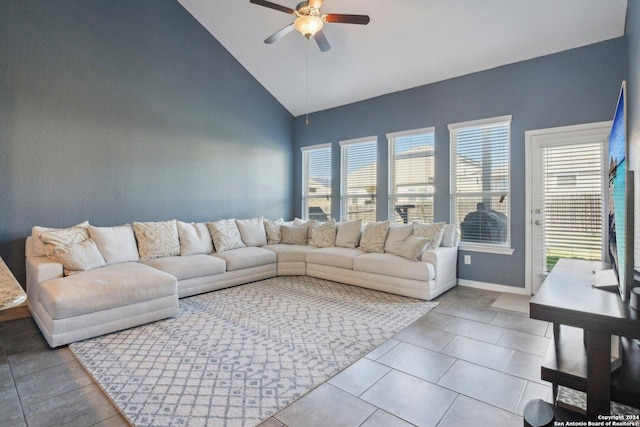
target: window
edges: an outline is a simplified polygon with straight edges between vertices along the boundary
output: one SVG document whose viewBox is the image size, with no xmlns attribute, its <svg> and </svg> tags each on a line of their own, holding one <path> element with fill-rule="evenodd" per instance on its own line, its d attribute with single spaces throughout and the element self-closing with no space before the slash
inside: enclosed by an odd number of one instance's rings
<svg viewBox="0 0 640 427">
<path fill-rule="evenodd" d="M 460 226 L 461 243 L 510 246 L 510 213 L 509 152 L 511 115 L 496 118 L 449 125 L 451 153 L 451 219 Z"/>
<path fill-rule="evenodd" d="M 302 148 L 302 171 L 303 181 L 302 210 L 304 219 L 313 219 L 321 221 L 327 221 L 331 216 L 331 144 L 323 144 Z"/>
<path fill-rule="evenodd" d="M 341 150 L 341 216 L 343 220 L 349 220 L 362 219 L 364 223 L 376 221 L 377 173 L 377 137 L 364 138 L 340 142 Z"/>
<path fill-rule="evenodd" d="M 427 128 L 411 131 L 387 134 L 389 146 L 389 219 L 394 222 L 409 223 L 416 221 L 423 222 L 433 222 L 434 166 L 434 128 Z"/>
</svg>

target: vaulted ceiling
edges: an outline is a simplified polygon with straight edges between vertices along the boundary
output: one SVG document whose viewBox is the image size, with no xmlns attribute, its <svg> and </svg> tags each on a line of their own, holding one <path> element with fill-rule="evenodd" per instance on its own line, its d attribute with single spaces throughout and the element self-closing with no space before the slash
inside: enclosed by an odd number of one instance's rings
<svg viewBox="0 0 640 427">
<path fill-rule="evenodd" d="M 247 0 L 178 0 L 271 94 L 295 116 L 326 109 L 422 85 L 599 42 L 624 35 L 627 0 L 325 0 L 321 13 L 367 14 L 372 19 L 368 25 L 326 23 L 323 31 L 332 48 L 323 54 L 314 41 L 308 41 L 295 30 L 273 44 L 267 45 L 262 41 L 294 20 L 292 15 L 252 4 Z M 271 0 L 294 10 L 298 0 Z"/>
</svg>

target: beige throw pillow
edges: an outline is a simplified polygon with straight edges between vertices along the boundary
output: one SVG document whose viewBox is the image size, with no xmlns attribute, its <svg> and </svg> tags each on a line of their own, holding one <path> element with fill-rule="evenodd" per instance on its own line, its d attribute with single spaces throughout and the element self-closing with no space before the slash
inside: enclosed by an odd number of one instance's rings
<svg viewBox="0 0 640 427">
<path fill-rule="evenodd" d="M 207 223 L 213 242 L 216 251 L 221 252 L 246 247 L 242 240 L 241 236 L 236 223 L 235 219 L 227 219 Z"/>
<path fill-rule="evenodd" d="M 366 224 L 360 242 L 360 248 L 368 252 L 379 253 L 384 252 L 384 247 L 390 225 L 390 221 L 386 221 L 378 222 L 374 222 Z"/>
<path fill-rule="evenodd" d="M 444 227 L 443 236 L 439 246 L 448 247 L 455 247 L 457 244 L 457 229 L 456 224 L 446 224 Z"/>
<path fill-rule="evenodd" d="M 38 226 L 34 226 L 32 229 L 32 238 L 31 242 L 32 248 L 32 256 L 48 256 L 47 249 L 45 244 L 41 239 L 40 235 L 45 232 L 63 230 L 67 230 L 65 229 L 54 228 Z M 84 228 L 86 229 L 89 225 L 89 221 L 85 221 L 70 228 Z"/>
<path fill-rule="evenodd" d="M 336 239 L 336 246 L 340 247 L 351 248 L 355 248 L 359 246 L 360 241 L 362 221 L 360 218 L 359 220 L 347 221 L 342 222 L 338 224 Z"/>
<path fill-rule="evenodd" d="M 175 220 L 159 222 L 134 222 L 133 227 L 138 244 L 139 257 L 142 262 L 156 258 L 180 255 L 180 247 L 179 236 Z"/>
<path fill-rule="evenodd" d="M 289 244 L 306 245 L 308 238 L 308 225 L 294 225 L 290 226 L 284 225 L 281 228 L 282 239 L 281 244 Z"/>
<path fill-rule="evenodd" d="M 263 246 L 267 244 L 267 239 L 263 217 L 251 218 L 253 219 L 236 220 L 236 224 L 239 230 L 243 243 L 249 247 Z"/>
<path fill-rule="evenodd" d="M 277 244 L 281 243 L 281 227 L 284 223 L 284 219 L 280 218 L 274 221 L 264 219 L 264 225 L 267 238 L 267 244 Z"/>
<path fill-rule="evenodd" d="M 95 243 L 107 264 L 114 264 L 128 262 L 135 262 L 139 261 L 139 255 L 133 230 L 129 224 L 111 227 L 99 227 L 89 226 L 88 230 L 90 237 Z"/>
<path fill-rule="evenodd" d="M 413 230 L 413 224 L 391 224 L 389 230 L 386 241 L 385 242 L 384 251 L 390 253 L 397 254 L 402 246 L 405 240 L 412 234 Z"/>
<path fill-rule="evenodd" d="M 429 239 L 412 235 L 407 238 L 400 249 L 397 255 L 401 256 L 414 261 L 420 261 L 423 253 L 427 248 L 433 241 Z"/>
<path fill-rule="evenodd" d="M 335 219 L 331 219 L 331 220 L 321 224 L 317 223 L 313 223 L 311 230 L 311 239 L 309 245 L 321 248 L 326 247 L 331 247 L 335 246 L 336 238 L 336 224 Z"/>
<path fill-rule="evenodd" d="M 214 252 L 212 238 L 206 223 L 188 223 L 180 221 L 177 221 L 177 226 L 180 243 L 180 255 L 185 256 L 199 254 L 209 254 Z"/>
<path fill-rule="evenodd" d="M 62 244 L 58 245 L 53 248 L 52 258 L 56 261 L 62 264 L 66 275 L 72 274 L 73 272 L 86 271 L 105 266 L 106 262 L 95 243 L 92 239 L 87 239 L 81 242 L 69 244 Z"/>
<path fill-rule="evenodd" d="M 46 249 L 46 255 L 51 256 L 55 247 L 61 245 L 68 245 L 81 242 L 89 238 L 88 229 L 83 227 L 73 227 L 65 229 L 51 229 L 40 234 L 40 239 Z"/>
<path fill-rule="evenodd" d="M 427 238 L 431 241 L 427 249 L 433 249 L 438 247 L 443 237 L 445 223 L 441 222 L 428 224 L 419 223 L 415 222 L 414 227 L 413 235 L 415 236 Z"/>
</svg>

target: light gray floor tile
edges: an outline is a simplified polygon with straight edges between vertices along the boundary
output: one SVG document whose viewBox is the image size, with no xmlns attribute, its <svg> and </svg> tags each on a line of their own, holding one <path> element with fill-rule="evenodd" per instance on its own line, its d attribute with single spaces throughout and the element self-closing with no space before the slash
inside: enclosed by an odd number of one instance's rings
<svg viewBox="0 0 640 427">
<path fill-rule="evenodd" d="M 362 358 L 328 381 L 331 384 L 347 392 L 356 396 L 360 395 L 391 370 L 390 368 L 379 363 L 366 358 Z"/>
<path fill-rule="evenodd" d="M 487 309 L 464 305 L 454 304 L 439 304 L 434 310 L 434 311 L 470 320 L 486 323 L 490 323 L 497 313 Z"/>
<path fill-rule="evenodd" d="M 112 416 L 91 426 L 92 427 L 130 427 L 131 423 L 122 415 L 119 413 Z M 273 427 L 282 427 L 281 425 L 277 425 Z"/>
<path fill-rule="evenodd" d="M 320 427 L 331 426 L 338 427 L 342 426 L 347 427 L 359 426 L 376 411 L 375 407 L 329 384 L 325 383 L 321 385 L 273 416 L 288 427 Z"/>
<path fill-rule="evenodd" d="M 20 401 L 15 387 L 8 387 L 0 391 L 0 426 L 17 425 L 25 425 L 25 421 Z"/>
<path fill-rule="evenodd" d="M 497 344 L 506 347 L 540 356 L 544 356 L 550 341 L 549 338 L 539 336 L 516 331 L 505 330 L 505 331 L 499 340 Z"/>
<path fill-rule="evenodd" d="M 535 335 L 544 336 L 547 330 L 548 322 L 541 321 L 536 319 L 532 319 L 528 317 L 509 313 L 497 313 L 493 320 L 489 323 L 493 325 L 505 328 L 524 332 Z"/>
<path fill-rule="evenodd" d="M 365 356 L 370 359 L 375 360 L 383 355 L 401 342 L 392 338 L 391 338 L 373 350 Z"/>
<path fill-rule="evenodd" d="M 465 337 L 459 336 L 455 336 L 441 351 L 442 353 L 493 369 L 500 370 L 504 369 L 515 350 Z"/>
<path fill-rule="evenodd" d="M 517 409 L 516 413 L 521 416 L 523 415 L 524 406 L 531 400 L 536 399 L 540 399 L 545 401 L 549 403 L 553 403 L 552 388 L 550 384 L 546 383 L 545 385 L 535 382 L 527 382 L 523 395 Z"/>
<path fill-rule="evenodd" d="M 362 395 L 361 398 L 393 415 L 418 426 L 436 426 L 455 399 L 457 394 L 451 391 L 428 382 L 398 371 L 393 370 Z"/>
<path fill-rule="evenodd" d="M 423 347 L 435 351 L 440 351 L 454 336 L 454 334 L 427 327 L 419 323 L 413 323 L 413 324 L 404 329 L 394 336 L 395 339 Z"/>
<path fill-rule="evenodd" d="M 499 339 L 504 331 L 504 328 L 466 319 L 462 319 L 458 318 L 449 323 L 444 329 L 445 331 L 475 339 L 495 344 Z"/>
<path fill-rule="evenodd" d="M 541 382 L 541 367 L 544 357 L 514 350 L 506 366 L 502 370 L 507 373 L 529 380 L 534 381 Z"/>
<path fill-rule="evenodd" d="M 433 310 L 428 313 L 417 320 L 417 322 L 429 327 L 436 329 L 443 330 L 452 320 L 457 319 L 453 316 L 435 312 Z"/>
<path fill-rule="evenodd" d="M 359 427 L 412 427 L 413 425 L 401 419 L 382 410 L 378 409 L 370 418 L 366 420 L 364 424 Z"/>
<path fill-rule="evenodd" d="M 456 400 L 442 420 L 438 427 L 482 426 L 501 427 L 507 427 L 520 426 L 524 423 L 522 417 L 512 413 L 462 395 L 459 395 Z"/>
<path fill-rule="evenodd" d="M 63 347 L 54 349 L 48 347 L 40 351 L 25 351 L 10 355 L 9 358 L 14 377 L 18 377 L 37 372 L 54 366 L 59 365 L 75 360 L 75 358 L 71 352 L 67 347 Z"/>
<path fill-rule="evenodd" d="M 273 417 L 271 417 L 259 424 L 257 427 L 284 427 L 284 425 Z"/>
<path fill-rule="evenodd" d="M 407 343 L 401 343 L 378 360 L 378 362 L 417 377 L 434 383 L 438 381 L 443 374 L 449 369 L 456 359 L 449 356 Z"/>
<path fill-rule="evenodd" d="M 458 360 L 440 380 L 437 384 L 486 403 L 493 405 L 511 412 L 515 412 L 526 384 L 525 380 L 500 372 L 464 361 Z"/>
</svg>

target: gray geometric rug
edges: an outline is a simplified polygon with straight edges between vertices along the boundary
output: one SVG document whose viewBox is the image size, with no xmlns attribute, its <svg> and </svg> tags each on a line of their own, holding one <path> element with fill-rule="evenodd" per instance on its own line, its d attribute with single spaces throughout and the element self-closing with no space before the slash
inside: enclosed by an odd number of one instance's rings
<svg viewBox="0 0 640 427">
<path fill-rule="evenodd" d="M 134 426 L 254 426 L 344 369 L 437 305 L 433 302 L 424 301 L 304 276 L 284 276 L 181 299 L 178 317 L 71 344 L 70 349 Z"/>
</svg>

